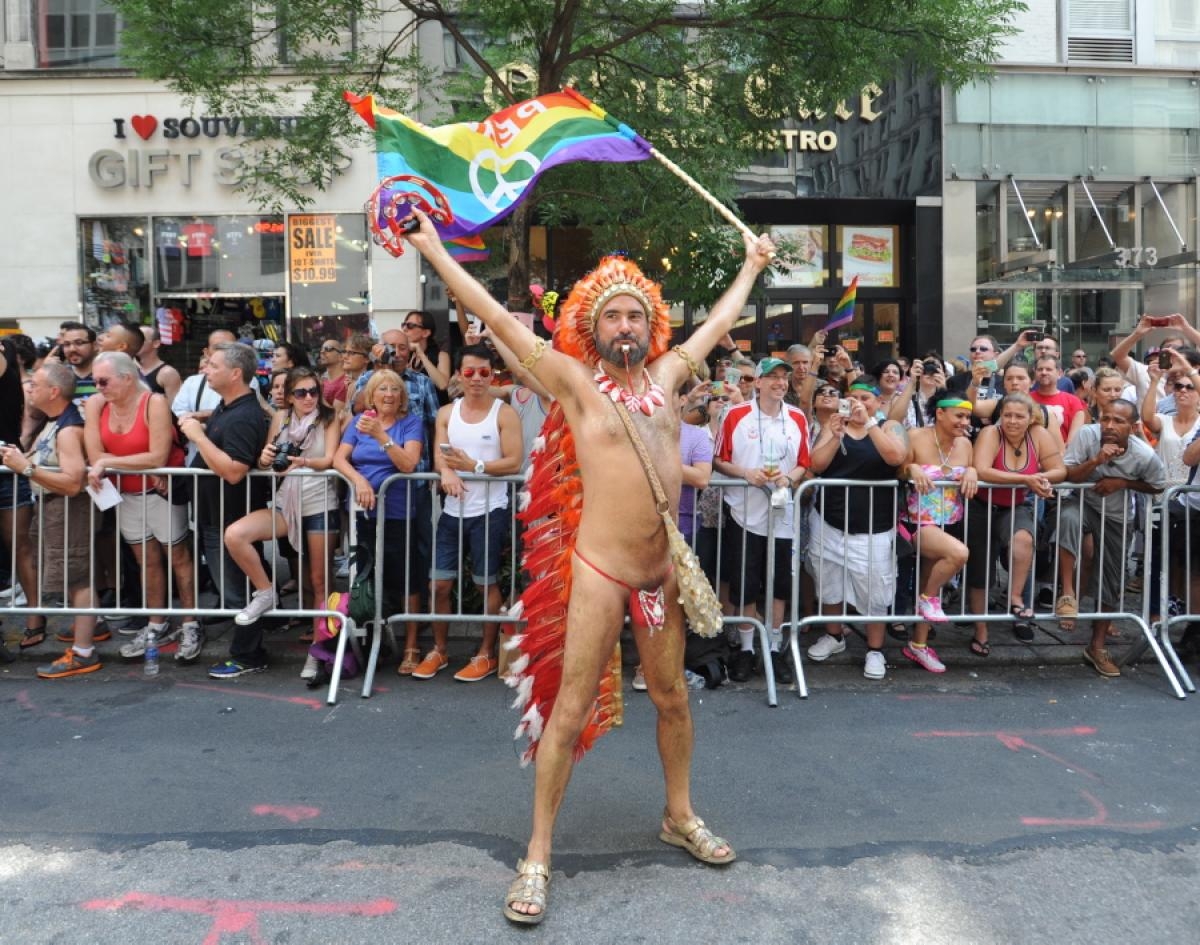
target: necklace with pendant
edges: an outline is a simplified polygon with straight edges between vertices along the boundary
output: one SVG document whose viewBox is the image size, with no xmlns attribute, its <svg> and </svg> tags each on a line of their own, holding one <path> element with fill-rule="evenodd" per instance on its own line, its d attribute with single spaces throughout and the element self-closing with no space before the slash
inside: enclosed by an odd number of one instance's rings
<svg viewBox="0 0 1200 945">
<path fill-rule="evenodd" d="M 941 469 L 943 473 L 950 473 L 951 467 L 948 454 L 942 450 L 941 442 L 936 430 L 934 432 L 935 446 L 938 452 L 941 463 Z M 951 454 L 953 450 L 953 441 L 950 447 Z"/>
<path fill-rule="evenodd" d="M 604 371 L 598 369 L 594 376 L 598 389 L 615 403 L 623 404 L 631 413 L 640 413 L 651 417 L 656 409 L 665 405 L 666 399 L 662 387 L 653 382 L 648 373 L 643 368 L 644 393 L 638 394 L 631 389 L 626 389 Z"/>
</svg>

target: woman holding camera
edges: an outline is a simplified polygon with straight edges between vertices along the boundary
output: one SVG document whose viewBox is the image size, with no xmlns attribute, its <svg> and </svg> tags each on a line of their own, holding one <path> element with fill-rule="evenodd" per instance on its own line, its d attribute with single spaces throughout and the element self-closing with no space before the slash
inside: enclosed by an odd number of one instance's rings
<svg viewBox="0 0 1200 945">
<path fill-rule="evenodd" d="M 939 355 L 930 352 L 923 360 L 915 360 L 909 368 L 909 382 L 892 400 L 888 412 L 888 418 L 902 424 L 906 430 L 923 427 L 927 424 L 926 411 L 928 403 L 938 389 L 944 387 L 946 383 L 945 369 Z"/>
<path fill-rule="evenodd" d="M 239 626 L 248 626 L 278 605 L 278 595 L 254 544 L 284 535 L 301 556 L 308 555 L 308 587 L 314 604 L 323 605 L 328 593 L 333 549 L 340 522 L 335 489 L 329 477 L 310 474 L 331 469 L 338 436 L 338 425 L 331 408 L 322 401 L 320 380 L 312 368 L 298 367 L 289 372 L 286 385 L 286 408 L 274 413 L 266 444 L 258 458 L 258 469 L 271 469 L 282 477 L 271 508 L 255 510 L 225 528 L 225 541 L 228 552 L 253 585 L 254 592 L 245 609 L 233 618 Z"/>
</svg>

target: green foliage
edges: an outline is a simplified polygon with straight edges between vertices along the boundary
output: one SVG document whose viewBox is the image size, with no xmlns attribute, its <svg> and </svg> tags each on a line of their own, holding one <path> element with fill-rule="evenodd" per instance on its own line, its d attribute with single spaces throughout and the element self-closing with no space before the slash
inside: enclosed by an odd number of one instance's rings
<svg viewBox="0 0 1200 945">
<path fill-rule="evenodd" d="M 732 205 L 735 173 L 757 154 L 756 138 L 809 106 L 828 108 L 872 82 L 882 82 L 914 62 L 936 78 L 958 86 L 986 71 L 1022 2 L 1011 0 L 710 0 L 688 4 L 654 0 L 404 0 L 386 6 L 369 0 L 280 0 L 274 5 L 231 0 L 111 0 L 125 18 L 125 61 L 213 111 L 229 115 L 301 114 L 301 128 L 286 140 L 253 142 L 257 160 L 243 188 L 264 206 L 307 205 L 366 133 L 341 101 L 341 90 L 375 91 L 388 105 L 432 123 L 482 118 L 500 106 L 572 84 L 673 158 L 719 199 Z M 706 233 L 718 217 L 664 169 L 649 162 L 638 165 L 571 165 L 545 174 L 529 215 L 545 224 L 574 223 L 590 227 L 600 245 L 643 246 L 648 260 L 669 257 L 682 232 Z M 704 271 L 688 257 L 672 268 L 679 298 L 703 296 L 702 288 L 678 274 Z M 465 66 L 442 73 L 438 26 L 457 43 Z M 510 271 L 515 288 L 527 282 L 527 260 L 517 259 Z M 505 66 L 527 63 L 526 81 L 518 82 Z M 426 45 L 424 61 L 415 44 L 418 28 Z"/>
</svg>

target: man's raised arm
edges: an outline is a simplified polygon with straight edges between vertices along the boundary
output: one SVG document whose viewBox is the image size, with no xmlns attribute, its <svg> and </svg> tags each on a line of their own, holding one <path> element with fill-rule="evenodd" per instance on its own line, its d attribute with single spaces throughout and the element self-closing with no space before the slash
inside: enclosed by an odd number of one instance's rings
<svg viewBox="0 0 1200 945">
<path fill-rule="evenodd" d="M 741 313 L 758 276 L 769 263 L 776 249 L 770 237 L 764 234 L 756 238 L 743 234 L 746 255 L 744 263 L 731 284 L 711 309 L 708 316 L 681 347 L 697 362 L 703 361 L 722 338 L 730 332 Z"/>
</svg>

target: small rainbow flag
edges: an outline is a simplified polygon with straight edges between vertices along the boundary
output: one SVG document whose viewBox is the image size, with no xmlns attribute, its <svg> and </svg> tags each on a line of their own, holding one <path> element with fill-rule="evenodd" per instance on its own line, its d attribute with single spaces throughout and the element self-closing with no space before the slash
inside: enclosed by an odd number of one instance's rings
<svg viewBox="0 0 1200 945">
<path fill-rule="evenodd" d="M 642 161 L 651 157 L 649 143 L 577 92 L 570 88 L 509 106 L 482 121 L 429 127 L 378 104 L 372 95 L 361 97 L 345 92 L 345 100 L 375 130 L 378 173 L 381 179 L 401 178 L 387 188 L 397 194 L 419 194 L 435 212 L 431 214 L 443 240 L 477 234 L 508 214 L 529 192 L 541 173 L 552 167 L 573 161 L 612 162 Z M 380 207 L 393 201 L 380 200 Z"/>
<path fill-rule="evenodd" d="M 832 318 L 823 330 L 828 332 L 852 323 L 855 313 L 858 278 L 857 274 L 838 302 L 834 310 Z"/>
<path fill-rule="evenodd" d="M 490 257 L 490 251 L 486 246 L 481 236 L 476 235 L 448 240 L 444 244 L 452 257 L 460 263 L 487 261 Z"/>
</svg>

